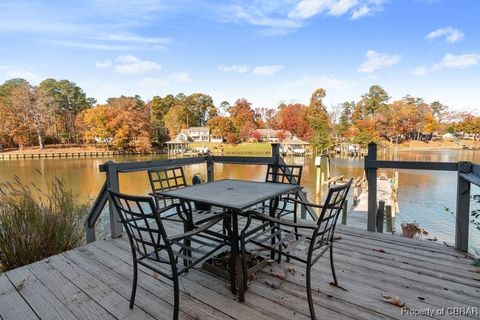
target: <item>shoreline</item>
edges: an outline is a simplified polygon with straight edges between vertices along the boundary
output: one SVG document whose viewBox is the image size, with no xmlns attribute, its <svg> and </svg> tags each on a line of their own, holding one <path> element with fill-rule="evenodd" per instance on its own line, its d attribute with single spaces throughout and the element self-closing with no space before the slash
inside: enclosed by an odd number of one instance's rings
<svg viewBox="0 0 480 320">
<path fill-rule="evenodd" d="M 8 158 L 9 157 L 37 156 L 50 157 L 54 154 L 70 155 L 103 154 L 133 155 L 166 154 L 165 152 L 158 150 L 153 150 L 146 152 L 140 152 L 120 150 L 109 150 L 105 147 L 91 146 L 61 146 L 56 145 L 47 147 L 41 151 L 38 147 L 29 147 L 22 150 L 12 150 L 0 152 L 0 157 Z M 427 151 L 450 150 L 480 150 L 480 141 L 462 140 L 457 143 L 449 141 L 436 141 L 427 143 L 419 141 L 410 141 L 399 145 L 389 144 L 384 146 L 384 150 L 395 151 Z M 270 150 L 270 143 L 255 143 L 247 142 L 234 145 L 215 143 L 205 143 L 193 142 L 191 146 L 193 150 L 197 146 L 202 146 L 211 147 L 214 152 L 221 144 L 224 148 L 224 154 L 235 154 L 244 152 L 251 153 L 263 153 Z"/>
</svg>

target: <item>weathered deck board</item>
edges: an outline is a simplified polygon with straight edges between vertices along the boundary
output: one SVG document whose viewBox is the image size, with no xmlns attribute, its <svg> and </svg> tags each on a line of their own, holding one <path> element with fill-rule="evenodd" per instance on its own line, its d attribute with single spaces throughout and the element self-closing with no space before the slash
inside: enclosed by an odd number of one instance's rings
<svg viewBox="0 0 480 320">
<path fill-rule="evenodd" d="M 312 280 L 317 317 L 321 319 L 428 319 L 421 316 L 402 315 L 401 309 L 385 302 L 382 295 L 397 296 L 411 309 L 436 309 L 451 307 L 476 308 L 480 311 L 480 274 L 472 271 L 476 269 L 466 255 L 442 244 L 401 238 L 340 226 L 337 233 L 340 238 L 335 245 L 335 261 L 340 287 L 332 286 L 328 254 L 315 264 Z M 171 281 L 140 267 L 136 304 L 133 310 L 128 309 L 132 275 L 132 263 L 128 241 L 126 237 L 95 242 L 36 263 L 0 275 L 0 319 L 170 319 L 173 311 L 173 290 Z M 309 319 L 309 314 L 305 291 L 305 268 L 297 263 L 283 262 L 279 265 L 274 264 L 259 272 L 246 293 L 246 301 L 240 304 L 230 292 L 228 282 L 196 268 L 181 277 L 180 315 L 181 319 L 218 319 L 222 320 L 239 319 Z M 282 281 L 274 276 L 272 272 L 287 273 L 287 281 Z M 435 315 L 433 319 L 453 319 L 450 315 Z M 480 315 L 454 317 L 458 319 L 480 318 Z M 289 266 L 295 268 L 295 275 L 286 271 Z M 171 226 L 168 231 L 177 232 L 176 227 Z"/>
<path fill-rule="evenodd" d="M 0 318 L 4 320 L 17 319 L 21 318 L 26 320 L 33 319 L 39 319 L 37 316 L 17 291 L 17 290 L 4 274 L 0 274 Z"/>
</svg>

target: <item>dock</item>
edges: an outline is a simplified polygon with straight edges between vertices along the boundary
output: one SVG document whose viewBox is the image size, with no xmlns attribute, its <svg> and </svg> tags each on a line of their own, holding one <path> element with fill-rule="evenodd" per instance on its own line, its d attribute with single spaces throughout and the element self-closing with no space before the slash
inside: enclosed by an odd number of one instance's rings
<svg viewBox="0 0 480 320">
<path fill-rule="evenodd" d="M 445 245 L 398 237 L 339 226 L 334 250 L 339 287 L 331 285 L 331 277 L 328 257 L 322 257 L 314 267 L 312 284 L 316 311 L 319 319 L 432 319 L 428 316 L 412 316 L 407 310 L 444 310 L 445 315 L 437 314 L 433 319 L 452 319 L 448 312 L 458 308 L 475 313 L 455 317 L 455 319 L 478 319 L 480 310 L 480 273 L 475 272 L 470 258 Z M 171 319 L 173 310 L 173 289 L 170 281 L 141 267 L 136 303 L 132 311 L 128 307 L 132 276 L 132 262 L 128 240 L 125 235 L 115 239 L 100 240 L 32 264 L 0 274 L 0 318 L 4 320 L 21 319 Z M 259 272 L 251 283 L 244 303 L 238 303 L 224 280 L 197 267 L 181 277 L 180 319 L 309 319 L 309 314 L 305 291 L 305 271 L 302 265 L 283 261 L 280 266 L 275 263 Z M 398 297 L 405 309 L 387 302 L 388 297 Z M 277 273 L 286 274 L 286 281 L 275 277 Z"/>
</svg>

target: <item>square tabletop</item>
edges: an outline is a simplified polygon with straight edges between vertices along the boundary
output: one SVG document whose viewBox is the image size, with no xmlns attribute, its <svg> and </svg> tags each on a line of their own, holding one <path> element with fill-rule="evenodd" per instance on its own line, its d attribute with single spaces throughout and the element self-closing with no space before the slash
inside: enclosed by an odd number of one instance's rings
<svg viewBox="0 0 480 320">
<path fill-rule="evenodd" d="M 220 207 L 239 210 L 243 210 L 262 202 L 287 193 L 301 189 L 300 185 L 277 183 L 248 181 L 229 179 L 225 179 L 203 184 L 199 184 L 185 187 L 185 188 L 167 191 L 157 192 L 158 194 L 190 201 L 195 201 L 209 204 Z"/>
</svg>

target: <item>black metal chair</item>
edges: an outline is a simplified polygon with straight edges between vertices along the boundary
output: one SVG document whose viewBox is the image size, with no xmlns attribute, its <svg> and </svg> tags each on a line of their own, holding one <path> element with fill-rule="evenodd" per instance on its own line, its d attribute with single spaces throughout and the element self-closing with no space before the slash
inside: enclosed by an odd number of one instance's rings
<svg viewBox="0 0 480 320">
<path fill-rule="evenodd" d="M 179 276 L 211 255 L 221 248 L 225 243 L 220 239 L 204 234 L 210 228 L 223 219 L 222 214 L 190 231 L 182 234 L 170 235 L 165 230 L 164 223 L 169 222 L 159 216 L 162 212 L 157 209 L 152 198 L 120 194 L 109 190 L 110 199 L 119 213 L 120 219 L 128 236 L 131 248 L 133 261 L 133 282 L 129 308 L 133 308 L 136 292 L 138 273 L 138 264 L 143 266 L 173 281 L 174 293 L 174 310 L 173 319 L 178 319 L 179 313 Z M 177 214 L 181 216 L 186 215 L 187 208 L 181 204 L 173 204 L 170 208 L 174 208 Z M 177 263 L 180 257 L 184 262 L 183 267 Z"/>
<path fill-rule="evenodd" d="M 335 229 L 338 217 L 342 209 L 349 190 L 352 183 L 352 178 L 346 184 L 333 186 L 329 191 L 323 206 L 305 202 L 292 198 L 284 198 L 280 200 L 288 202 L 313 209 L 317 207 L 320 211 L 315 222 L 308 222 L 296 223 L 293 221 L 274 217 L 270 215 L 254 212 L 250 212 L 247 222 L 246 227 L 241 235 L 241 244 L 242 256 L 246 257 L 247 245 L 255 246 L 269 250 L 273 253 L 278 255 L 277 261 L 281 262 L 281 255 L 306 264 L 306 280 L 307 294 L 311 318 L 315 320 L 315 314 L 311 289 L 311 268 L 326 251 L 330 250 L 330 259 L 331 269 L 335 285 L 338 285 L 333 259 L 333 242 Z M 252 218 L 263 221 L 263 223 L 250 229 Z M 247 282 L 246 266 L 246 262 L 244 258 L 244 278 Z M 299 228 L 303 232 L 298 232 Z"/>
<path fill-rule="evenodd" d="M 284 183 L 291 184 L 300 185 L 303 167 L 304 166 L 298 165 L 280 165 L 268 164 L 265 182 L 278 183 Z M 294 205 L 293 208 L 288 208 L 286 205 L 276 209 L 276 217 L 282 217 L 286 215 L 292 215 L 295 222 L 297 221 L 296 210 L 296 205 Z M 272 203 L 264 203 L 252 210 L 262 213 L 268 213 L 270 209 Z M 294 193 L 293 196 L 297 199 L 297 193 Z"/>
<path fill-rule="evenodd" d="M 170 167 L 168 168 L 160 168 L 148 170 L 149 179 L 152 190 L 151 194 L 155 200 L 156 207 L 160 210 L 173 204 L 180 203 L 178 199 L 164 197 L 157 192 L 180 189 L 187 186 L 185 175 L 182 167 Z M 215 218 L 219 214 L 223 213 L 223 209 L 217 209 L 213 208 L 208 210 L 196 209 L 194 205 L 192 209 L 190 203 L 186 204 L 190 206 L 189 211 L 192 215 L 192 220 L 193 224 L 190 228 Z M 179 221 L 175 218 L 176 214 L 169 211 L 167 211 L 162 218 Z"/>
</svg>

